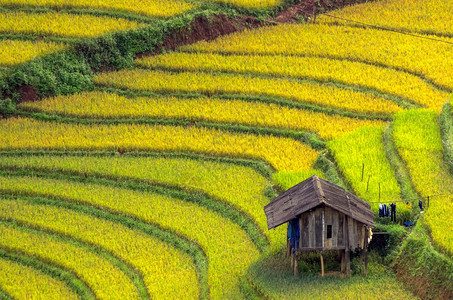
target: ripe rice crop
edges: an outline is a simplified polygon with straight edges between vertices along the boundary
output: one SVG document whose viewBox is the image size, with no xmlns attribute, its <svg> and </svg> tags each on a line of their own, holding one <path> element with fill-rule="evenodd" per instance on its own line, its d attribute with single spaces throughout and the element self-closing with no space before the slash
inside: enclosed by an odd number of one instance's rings
<svg viewBox="0 0 453 300">
<path fill-rule="evenodd" d="M 178 252 L 166 244 L 141 232 L 132 230 L 122 225 L 103 220 L 66 209 L 43 205 L 35 205 L 19 199 L 13 200 L 0 200 L 0 215 L 4 218 L 18 221 L 73 237 L 79 240 L 96 245 L 108 250 L 129 263 L 143 274 L 143 279 L 152 298 L 160 299 L 165 298 L 198 298 L 198 284 L 194 266 L 187 255 Z"/>
<path fill-rule="evenodd" d="M 146 0 L 142 1 L 136 0 L 128 0 L 124 1 L 116 0 L 109 0 L 105 1 L 99 0 L 92 1 L 84 0 L 75 0 L 70 3 L 64 0 L 35 0 L 30 3 L 30 1 L 24 0 L 0 0 L 0 5 L 26 5 L 45 6 L 63 8 L 70 8 L 75 7 L 101 9 L 110 9 L 124 11 L 129 11 L 150 16 L 165 17 L 169 17 L 186 12 L 191 9 L 196 7 L 196 5 L 187 1 L 167 0 Z M 206 2 L 213 2 L 226 3 L 249 9 L 263 9 L 276 7 L 282 3 L 282 0 L 203 0 Z"/>
<path fill-rule="evenodd" d="M 399 111 L 402 109 L 394 103 L 386 99 L 370 94 L 343 89 L 332 86 L 285 79 L 273 79 L 236 75 L 183 72 L 175 74 L 158 71 L 152 71 L 137 69 L 133 70 L 125 70 L 109 73 L 101 73 L 95 77 L 94 82 L 99 85 L 142 91 L 172 91 L 195 92 L 207 94 L 244 94 L 287 98 L 295 101 L 359 112 L 363 112 L 371 114 L 388 114 Z"/>
<path fill-rule="evenodd" d="M 436 108 L 440 103 L 444 103 L 450 97 L 449 93 L 437 90 L 419 77 L 393 69 L 384 68 L 373 65 L 350 61 L 316 57 L 309 57 L 274 55 L 223 55 L 216 53 L 181 53 L 175 52 L 161 55 L 144 57 L 134 62 L 139 66 L 151 68 L 161 68 L 179 71 L 183 70 L 190 71 L 225 71 L 239 73 L 248 73 L 300 78 L 308 78 L 327 82 L 332 81 L 354 86 L 364 87 L 402 98 L 424 106 Z"/>
<path fill-rule="evenodd" d="M 94 37 L 102 35 L 106 33 L 141 27 L 141 24 L 130 20 L 107 17 L 99 16 L 70 14 L 50 12 L 40 13 L 28 13 L 20 11 L 13 11 L 9 12 L 0 12 L 0 31 L 3 32 L 18 34 L 29 34 L 58 36 L 79 38 L 84 37 Z"/>
<path fill-rule="evenodd" d="M 400 200 L 400 188 L 395 178 L 394 173 L 386 157 L 382 138 L 383 134 L 383 127 L 380 128 L 362 128 L 347 136 L 333 140 L 328 143 L 328 147 L 331 151 L 341 171 L 346 177 L 351 184 L 353 189 L 361 199 L 374 202 L 379 200 L 379 193 L 382 201 Z M 403 204 L 398 206 L 398 213 L 405 211 L 411 208 Z M 378 204 L 373 204 L 372 209 L 377 210 Z M 364 171 L 362 180 L 362 168 Z M 381 188 L 379 192 L 379 183 Z"/>
<path fill-rule="evenodd" d="M 396 33 L 388 31 L 340 26 L 335 26 L 316 24 L 286 24 L 272 27 L 264 27 L 254 30 L 248 30 L 219 38 L 212 42 L 199 42 L 195 44 L 182 47 L 183 50 L 247 54 L 271 54 L 315 56 L 355 60 L 411 71 L 453 91 L 453 45 Z M 453 39 L 444 39 L 453 43 Z M 439 111 L 442 104 L 439 102 Z"/>
<path fill-rule="evenodd" d="M 347 7 L 328 14 L 338 17 L 350 19 L 360 22 L 392 29 L 429 34 L 436 34 L 449 36 L 453 36 L 453 23 L 448 21 L 451 17 L 453 10 L 453 2 L 446 0 L 388 0 L 384 1 L 369 2 Z M 337 23 L 350 25 L 352 23 L 322 15 L 317 20 L 322 23 Z"/>
<path fill-rule="evenodd" d="M 188 159 L 148 157 L 137 157 L 124 155 L 120 157 L 113 156 L 0 156 L 0 166 L 17 169 L 24 169 L 31 168 L 43 170 L 47 172 L 78 172 L 91 177 L 100 174 L 117 178 L 130 178 L 144 180 L 153 183 L 158 183 L 181 187 L 188 190 L 197 191 L 202 191 L 217 199 L 220 199 L 240 209 L 250 215 L 272 242 L 273 231 L 267 231 L 267 222 L 262 207 L 268 203 L 269 199 L 264 196 L 264 191 L 269 182 L 261 175 L 251 168 L 228 163 Z"/>
<path fill-rule="evenodd" d="M 284 1 L 281 0 L 205 0 L 203 1 L 210 2 L 215 2 L 231 4 L 236 6 L 245 8 L 250 9 L 260 9 L 273 8 L 279 5 Z"/>
<path fill-rule="evenodd" d="M 9 118 L 0 122 L 0 134 L 2 138 L 1 150 L 27 149 L 32 150 L 112 150 L 120 149 L 126 151 L 186 151 L 206 154 L 257 158 L 267 161 L 278 170 L 305 170 L 310 168 L 317 156 L 317 151 L 293 139 L 237 133 L 229 133 L 218 130 L 192 127 L 188 128 L 172 126 L 154 125 L 88 125 L 45 122 L 21 118 Z"/>
<path fill-rule="evenodd" d="M 46 260 L 51 262 L 73 272 L 82 280 L 87 283 L 97 297 L 101 299 L 139 299 L 136 289 L 128 277 L 119 269 L 105 259 L 86 249 L 78 247 L 68 242 L 64 242 L 53 236 L 41 233 L 15 228 L 7 223 L 0 223 L 0 247 L 19 252 Z"/>
<path fill-rule="evenodd" d="M 45 274 L 30 267 L 22 265 L 13 261 L 6 260 L 0 257 L 0 287 L 11 296 L 15 299 L 47 299 L 51 300 L 70 299 L 79 299 L 78 295 L 73 292 L 63 283 Z"/>
<path fill-rule="evenodd" d="M 394 125 L 394 137 L 396 145 L 400 148 L 405 149 L 410 149 L 419 151 L 442 152 L 442 147 L 440 133 L 436 120 L 437 116 L 434 112 L 429 110 L 420 109 L 418 110 L 411 110 L 396 114 Z"/>
<path fill-rule="evenodd" d="M 171 118 L 195 121 L 204 121 L 225 123 L 242 124 L 261 127 L 272 127 L 286 129 L 313 131 L 325 139 L 331 139 L 351 132 L 363 126 L 382 126 L 384 122 L 376 120 L 362 120 L 304 110 L 283 107 L 276 104 L 270 104 L 237 100 L 226 100 L 211 98 L 179 99 L 174 97 L 158 97 L 154 98 L 144 97 L 130 98 L 111 93 L 94 91 L 74 95 L 49 98 L 40 101 L 24 103 L 18 106 L 27 110 L 86 118 L 120 119 L 125 118 Z"/>
<path fill-rule="evenodd" d="M 286 190 L 292 187 L 306 179 L 314 175 L 316 175 L 321 178 L 325 179 L 323 172 L 317 169 L 311 169 L 311 170 L 291 172 L 282 171 L 274 173 L 272 177 L 273 181 L 277 183 L 281 189 Z"/>
<path fill-rule="evenodd" d="M 6 40 L 0 40 L 0 66 L 13 66 L 33 59 L 39 56 L 45 55 L 51 53 L 57 52 L 63 50 L 67 48 L 67 46 L 63 44 L 59 44 L 51 42 L 39 41 L 30 41 L 10 40 L 4 39 Z"/>
<path fill-rule="evenodd" d="M 157 194 L 129 190 L 108 186 L 49 179 L 42 179 L 34 177 L 1 177 L 0 184 L 0 189 L 9 193 L 18 194 L 37 194 L 53 197 L 61 197 L 69 201 L 99 207 L 138 218 L 143 221 L 156 224 L 163 229 L 172 231 L 189 239 L 199 244 L 209 259 L 208 274 L 208 281 L 212 298 L 237 297 L 240 293 L 238 283 L 240 276 L 244 274 L 251 262 L 257 259 L 259 253 L 245 232 L 237 225 L 215 213 L 197 205 L 189 202 Z"/>
<path fill-rule="evenodd" d="M 194 4 L 185 1 L 173 0 L 103 0 L 73 0 L 69 1 L 65 0 L 0 0 L 0 5 L 13 6 L 30 6 L 28 5 L 49 7 L 61 9 L 74 8 L 80 8 L 104 10 L 113 10 L 131 12 L 152 17 L 169 17 L 181 14 L 191 9 L 196 8 Z"/>
<path fill-rule="evenodd" d="M 442 146 L 436 113 L 428 110 L 412 110 L 395 115 L 394 132 L 394 139 L 399 153 L 407 166 L 416 189 L 422 196 L 453 194 L 453 179 L 443 163 L 442 154 Z M 424 204 L 426 211 L 425 221 L 429 228 L 434 242 L 449 253 L 453 253 L 453 237 L 452 220 L 451 216 L 448 212 L 453 211 L 453 203 L 449 197 L 441 196 L 431 198 L 429 207 L 427 208 L 426 198 Z"/>
</svg>

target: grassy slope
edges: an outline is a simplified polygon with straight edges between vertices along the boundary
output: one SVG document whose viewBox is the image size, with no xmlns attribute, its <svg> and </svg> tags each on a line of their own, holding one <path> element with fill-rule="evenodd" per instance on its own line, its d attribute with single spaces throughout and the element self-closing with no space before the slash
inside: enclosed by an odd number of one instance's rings
<svg viewBox="0 0 453 300">
<path fill-rule="evenodd" d="M 383 298 L 414 299 L 414 296 L 409 292 L 405 290 L 403 285 L 397 282 L 394 274 L 378 263 L 371 261 L 368 266 L 368 277 L 364 277 L 361 273 L 354 274 L 350 279 L 342 278 L 337 275 L 327 273 L 326 277 L 322 278 L 318 275 L 319 269 L 318 257 L 304 264 L 305 272 L 310 268 L 315 271 L 309 273 L 305 273 L 296 279 L 291 271 L 290 263 L 290 259 L 285 257 L 285 253 L 281 252 L 276 255 L 262 257 L 250 268 L 247 278 L 252 281 L 256 289 L 267 299 L 360 299 Z M 353 267 L 357 267 L 357 261 L 353 261 Z M 315 265 L 308 265 L 311 261 Z M 329 268 L 333 271 L 332 264 Z"/>
</svg>

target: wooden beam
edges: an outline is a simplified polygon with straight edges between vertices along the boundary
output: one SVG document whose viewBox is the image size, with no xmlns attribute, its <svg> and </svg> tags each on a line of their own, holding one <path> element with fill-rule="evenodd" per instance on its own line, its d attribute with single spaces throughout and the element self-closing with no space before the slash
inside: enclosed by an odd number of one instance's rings
<svg viewBox="0 0 453 300">
<path fill-rule="evenodd" d="M 324 264 L 323 257 L 323 253 L 324 252 L 320 251 L 320 255 L 321 267 L 321 276 L 324 277 Z"/>
<path fill-rule="evenodd" d="M 350 259 L 350 253 L 349 249 L 346 249 L 345 252 L 345 264 L 346 272 L 346 276 L 349 277 L 351 276 Z"/>
<path fill-rule="evenodd" d="M 344 273 L 345 271 L 345 250 L 341 250 L 341 273 Z"/>
<path fill-rule="evenodd" d="M 312 248 L 306 247 L 301 248 L 303 249 L 297 249 L 300 251 L 317 251 L 334 250 L 343 250 L 346 248 L 342 247 L 334 247 L 327 249 L 321 248 L 323 247 L 316 247 Z"/>
<path fill-rule="evenodd" d="M 293 265 L 294 269 L 294 276 L 297 277 L 298 277 L 298 264 L 297 253 L 296 251 L 293 255 L 293 259 L 294 261 Z"/>
</svg>

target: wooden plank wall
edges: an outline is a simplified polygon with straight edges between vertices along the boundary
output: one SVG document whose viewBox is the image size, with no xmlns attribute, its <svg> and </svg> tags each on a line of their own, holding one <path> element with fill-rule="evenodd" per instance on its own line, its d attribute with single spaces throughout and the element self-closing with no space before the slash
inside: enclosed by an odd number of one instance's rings
<svg viewBox="0 0 453 300">
<path fill-rule="evenodd" d="M 302 224 L 301 239 L 300 238 L 301 242 L 300 248 L 308 248 L 309 246 L 309 228 L 311 215 L 307 213 L 301 216 L 302 220 Z"/>
<path fill-rule="evenodd" d="M 338 242 L 337 246 L 340 247 L 345 247 L 344 232 L 345 234 L 345 215 L 341 213 L 338 213 Z"/>
<path fill-rule="evenodd" d="M 324 212 L 325 216 L 324 221 L 325 219 L 325 232 L 323 233 L 324 235 L 325 240 L 324 247 L 325 248 L 329 249 L 333 247 L 333 242 L 334 240 L 333 233 L 335 230 L 333 226 L 333 210 L 329 207 L 325 207 Z M 332 227 L 332 238 L 327 239 L 327 229 L 328 225 L 331 225 Z"/>
<path fill-rule="evenodd" d="M 348 216 L 347 215 L 348 221 L 348 225 L 349 233 L 348 231 L 349 241 L 349 246 L 351 249 L 355 248 L 355 247 L 357 240 L 356 234 L 355 231 L 355 220 L 354 220 Z"/>
<path fill-rule="evenodd" d="M 315 218 L 315 234 L 315 248 L 322 248 L 323 246 L 323 241 L 324 237 L 323 232 L 323 222 L 322 217 L 323 213 L 323 209 L 316 209 L 313 214 L 314 214 Z"/>
<path fill-rule="evenodd" d="M 349 243 L 350 249 L 362 248 L 364 235 L 363 224 L 329 207 L 318 207 L 317 209 L 305 213 L 301 215 L 301 235 L 300 246 L 301 250 L 318 250 L 322 249 L 326 250 L 333 249 L 344 249 L 346 243 L 345 239 L 346 231 L 348 229 Z M 327 239 L 327 226 L 332 224 L 332 238 Z M 348 219 L 348 228 L 346 229 L 346 216 Z"/>
</svg>

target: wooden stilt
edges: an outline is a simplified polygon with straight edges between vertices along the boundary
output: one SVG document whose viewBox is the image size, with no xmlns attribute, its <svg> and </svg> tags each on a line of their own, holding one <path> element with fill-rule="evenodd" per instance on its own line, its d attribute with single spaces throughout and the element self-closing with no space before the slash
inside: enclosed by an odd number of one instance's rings
<svg viewBox="0 0 453 300">
<path fill-rule="evenodd" d="M 359 265 L 361 268 L 363 261 L 364 251 L 362 250 L 360 254 L 359 261 Z"/>
<path fill-rule="evenodd" d="M 297 253 L 294 253 L 293 258 L 294 256 L 294 276 L 297 277 L 298 277 L 298 264 Z"/>
<path fill-rule="evenodd" d="M 289 257 L 290 257 L 291 253 L 291 246 L 290 239 L 287 239 L 287 251 L 286 256 Z"/>
<path fill-rule="evenodd" d="M 364 275 L 367 276 L 367 250 L 365 247 L 364 262 Z"/>
<path fill-rule="evenodd" d="M 321 276 L 324 277 L 324 266 L 323 255 L 322 251 L 320 251 L 320 255 L 321 267 Z"/>
<path fill-rule="evenodd" d="M 341 250 L 341 273 L 345 273 L 345 250 Z"/>
<path fill-rule="evenodd" d="M 368 239 L 369 229 L 367 228 L 366 227 L 365 232 L 364 250 L 364 276 L 367 276 L 367 257 Z"/>
<path fill-rule="evenodd" d="M 350 261 L 350 253 L 349 249 L 346 249 L 345 254 L 345 264 L 346 272 L 346 276 L 349 277 L 351 276 L 351 270 L 350 266 L 351 268 Z"/>
<path fill-rule="evenodd" d="M 294 266 L 294 253 L 292 253 L 293 251 L 291 248 L 291 268 L 295 267 Z"/>
</svg>

